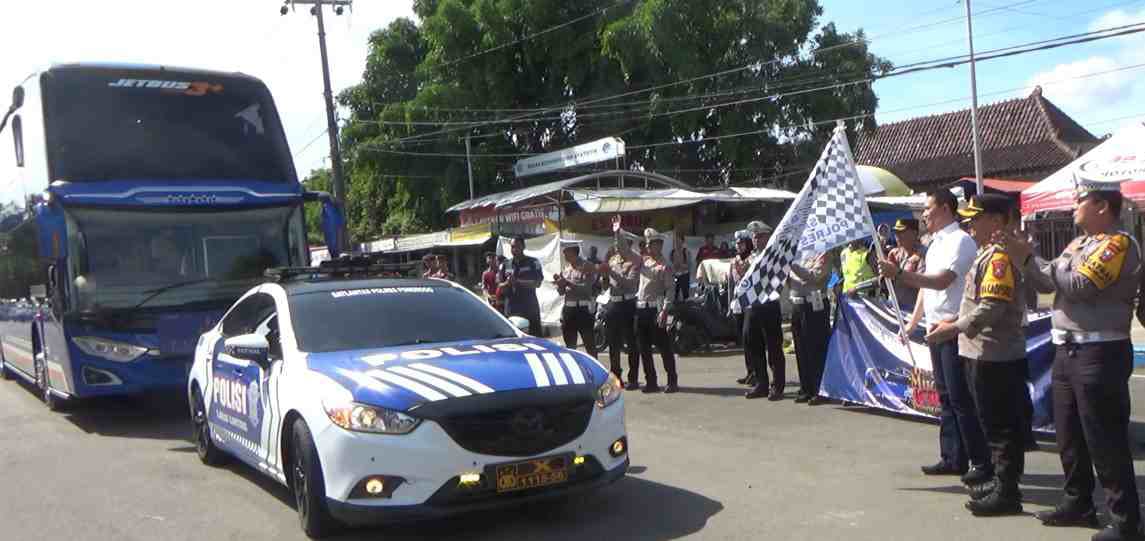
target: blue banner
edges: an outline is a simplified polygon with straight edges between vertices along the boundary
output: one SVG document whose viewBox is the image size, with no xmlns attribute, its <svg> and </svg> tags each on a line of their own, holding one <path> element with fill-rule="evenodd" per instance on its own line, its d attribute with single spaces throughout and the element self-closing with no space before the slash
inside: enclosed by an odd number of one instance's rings
<svg viewBox="0 0 1145 541">
<path fill-rule="evenodd" d="M 938 395 L 935 389 L 931 361 L 921 327 L 911 332 L 909 345 L 904 345 L 898 338 L 894 313 L 888 302 L 861 298 L 847 299 L 840 303 L 835 326 L 830 342 L 820 395 L 903 414 L 936 418 L 940 411 Z M 1029 364 L 1027 387 L 1034 405 L 1033 425 L 1037 431 L 1053 432 L 1051 378 L 1054 349 L 1050 339 L 1050 313 L 1046 311 L 1032 311 L 1027 314 L 1029 323 L 1026 329 L 1027 357 Z"/>
</svg>

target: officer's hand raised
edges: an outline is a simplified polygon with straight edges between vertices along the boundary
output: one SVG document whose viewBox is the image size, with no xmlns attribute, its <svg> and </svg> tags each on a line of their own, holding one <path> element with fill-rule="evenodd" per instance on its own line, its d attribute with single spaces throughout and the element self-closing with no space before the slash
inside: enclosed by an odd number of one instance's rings
<svg viewBox="0 0 1145 541">
<path fill-rule="evenodd" d="M 1024 235 L 1015 234 L 1011 231 L 1005 230 L 1001 230 L 995 233 L 992 240 L 997 243 L 1002 245 L 1013 261 L 1017 262 L 1020 264 L 1026 260 L 1033 252 L 1033 246 Z"/>
</svg>

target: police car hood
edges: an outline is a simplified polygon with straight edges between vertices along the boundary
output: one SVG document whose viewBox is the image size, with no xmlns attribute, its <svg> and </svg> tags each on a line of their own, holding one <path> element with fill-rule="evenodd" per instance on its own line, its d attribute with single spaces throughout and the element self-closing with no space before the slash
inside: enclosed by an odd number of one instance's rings
<svg viewBox="0 0 1145 541">
<path fill-rule="evenodd" d="M 519 390 L 543 388 L 595 388 L 606 381 L 609 373 L 600 364 L 582 353 L 560 347 L 550 342 L 532 338 L 513 338 L 410 346 L 379 349 L 308 354 L 307 361 L 310 370 L 327 378 L 351 393 L 355 402 L 404 411 L 428 403 Z"/>
</svg>

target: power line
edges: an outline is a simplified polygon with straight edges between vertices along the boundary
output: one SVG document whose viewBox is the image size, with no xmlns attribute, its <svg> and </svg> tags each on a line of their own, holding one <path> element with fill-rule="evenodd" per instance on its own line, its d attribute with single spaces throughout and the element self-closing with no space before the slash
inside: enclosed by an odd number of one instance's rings
<svg viewBox="0 0 1145 541">
<path fill-rule="evenodd" d="M 608 10 L 619 6 L 625 4 L 631 3 L 632 0 L 621 0 L 614 4 L 558 25 L 553 26 L 517 39 L 513 41 L 505 43 L 465 56 L 445 62 L 437 67 L 445 68 L 461 62 L 518 44 L 569 26 L 581 21 L 599 16 Z"/>
<path fill-rule="evenodd" d="M 1076 20 L 1076 17 L 1099 11 L 1103 11 L 1134 4 L 1138 4 L 1145 0 L 1130 0 L 1115 3 L 1068 14 L 1061 16 L 1066 20 Z M 915 53 L 927 51 L 953 44 L 961 44 L 965 42 L 965 37 L 963 37 L 930 45 L 922 48 L 914 47 L 908 52 Z M 1030 28 L 1032 24 L 1022 24 L 1008 27 L 992 32 L 981 34 L 976 33 L 976 37 L 982 38 L 1011 33 L 1012 31 Z M 901 50 L 884 55 L 890 59 L 897 55 L 909 51 Z M 922 56 L 917 54 L 912 57 Z"/>
<path fill-rule="evenodd" d="M 841 120 L 848 121 L 873 117 L 876 113 L 864 113 L 836 119 L 780 126 L 772 126 L 761 129 L 723 135 L 627 146 L 629 150 L 701 143 L 768 133 L 782 130 L 831 124 Z M 1142 63 L 1089 73 L 1040 83 L 1044 85 L 1056 84 L 1132 70 L 1145 68 L 1145 63 Z M 443 157 L 464 158 L 467 154 L 447 153 L 424 153 L 396 150 L 366 146 L 368 150 L 392 154 L 435 157 Z M 894 113 L 925 108 L 969 100 L 969 96 L 884 111 L 879 114 Z M 481 158 L 490 157 L 523 157 L 535 155 L 538 153 L 519 153 L 515 154 L 470 154 L 471 157 Z M 1030 86 L 1023 86 L 978 94 L 982 96 L 990 96 L 1006 94 L 1031 88 Z M 839 84 L 853 84 L 853 82 Z"/>
<path fill-rule="evenodd" d="M 324 128 L 322 131 L 307 143 L 301 148 L 294 153 L 293 158 L 296 159 L 301 154 L 305 151 L 322 137 L 327 134 L 328 130 Z"/>
<path fill-rule="evenodd" d="M 885 37 L 901 37 L 931 27 L 961 21 L 964 17 L 954 17 L 903 29 L 869 38 L 864 38 L 808 51 L 806 54 L 812 57 L 829 51 L 861 44 L 869 44 L 876 39 L 881 39 Z M 464 112 L 506 112 L 543 113 L 575 106 L 575 101 L 571 103 L 559 104 L 548 107 L 520 109 L 509 108 L 501 109 L 438 108 L 420 107 L 425 110 Z M 672 86 L 706 78 L 712 78 L 757 67 L 761 68 L 767 65 L 782 62 L 782 58 L 773 60 L 753 63 L 729 70 L 647 89 L 632 92 L 647 92 L 667 86 Z M 980 11 L 974 15 L 985 15 L 999 11 L 1008 6 L 1018 6 L 1043 1 L 1045 0 L 1023 0 L 1006 5 Z M 951 9 L 946 7 L 922 13 L 919 16 Z M 611 6 L 598 11 L 602 12 L 616 6 Z M 602 99 L 612 99 L 617 96 L 610 96 Z M 375 105 L 387 105 L 375 103 Z"/>
<path fill-rule="evenodd" d="M 537 112 L 548 112 L 598 103 L 650 92 L 712 78 L 720 77 L 752 69 L 761 69 L 765 66 L 786 61 L 785 57 L 767 61 L 757 62 L 716 72 L 675 81 L 604 97 L 588 99 L 541 109 Z M 493 123 L 504 123 L 504 120 L 520 120 L 533 116 L 527 113 L 494 122 L 476 122 L 463 127 L 448 127 L 435 131 L 407 136 L 393 141 L 398 144 L 433 136 L 479 127 Z M 808 51 L 806 54 L 812 57 L 836 49 L 869 43 L 874 38 L 864 38 Z M 963 20 L 965 18 L 959 17 L 906 29 L 894 33 L 895 36 L 907 35 L 924 28 Z M 1006 5 L 1010 7 L 1029 4 L 1040 0 L 1025 0 Z M 1001 8 L 993 8 L 977 12 L 980 15 L 1001 11 Z"/>
</svg>

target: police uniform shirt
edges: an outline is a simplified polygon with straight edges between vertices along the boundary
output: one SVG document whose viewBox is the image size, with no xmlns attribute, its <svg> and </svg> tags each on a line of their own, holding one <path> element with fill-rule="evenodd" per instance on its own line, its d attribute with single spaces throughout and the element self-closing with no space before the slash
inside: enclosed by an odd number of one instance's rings
<svg viewBox="0 0 1145 541">
<path fill-rule="evenodd" d="M 1026 352 L 1024 325 L 1026 288 L 1023 282 L 1022 274 L 1006 253 L 998 245 L 990 244 L 980 250 L 966 278 L 959 317 L 955 324 L 961 332 L 958 339 L 959 355 L 971 359 L 986 361 L 1015 361 L 1025 358 Z"/>
<path fill-rule="evenodd" d="M 587 260 L 578 257 L 573 264 L 565 266 L 560 274 L 568 285 L 564 290 L 565 303 L 574 302 L 590 301 L 594 298 L 593 287 L 597 276 Z"/>
<path fill-rule="evenodd" d="M 669 293 L 674 290 L 675 285 L 672 267 L 666 262 L 650 257 L 645 257 L 639 272 L 639 286 L 637 294 L 638 307 L 655 308 L 662 308 L 670 303 Z"/>
<path fill-rule="evenodd" d="M 641 263 L 638 255 L 630 250 L 619 249 L 608 259 L 609 268 L 610 296 L 626 296 L 635 294 L 639 285 L 639 271 Z"/>
<path fill-rule="evenodd" d="M 936 273 L 947 270 L 952 272 L 955 277 L 951 284 L 944 290 L 922 289 L 924 314 L 928 325 L 945 320 L 958 318 L 962 294 L 965 289 L 965 278 L 977 255 L 977 248 L 972 238 L 959 228 L 958 224 L 952 222 L 934 235 L 926 251 L 925 266 L 927 273 Z"/>
<path fill-rule="evenodd" d="M 808 257 L 799 263 L 800 267 L 807 270 L 810 274 L 809 280 L 805 281 L 793 272 L 789 274 L 789 287 L 792 298 L 804 299 L 816 292 L 822 293 L 826 289 L 826 284 L 832 272 L 831 258 L 826 252 Z"/>
<path fill-rule="evenodd" d="M 511 258 L 502 264 L 502 274 L 507 281 L 509 276 L 514 276 L 519 280 L 523 280 L 539 282 L 543 281 L 543 272 L 541 263 L 537 259 L 523 255 L 521 258 Z M 520 310 L 532 307 L 539 307 L 535 289 L 523 287 L 511 287 L 505 296 L 506 304 L 509 310 Z"/>
<path fill-rule="evenodd" d="M 1045 263 L 1031 256 L 1028 265 L 1028 274 L 1042 292 L 1056 291 L 1053 307 L 1052 322 L 1055 343 L 1067 342 L 1065 333 L 1102 333 L 1101 340 L 1077 340 L 1082 341 L 1108 341 L 1129 339 L 1131 321 L 1141 268 L 1140 252 L 1136 240 L 1124 232 L 1076 237 L 1057 259 Z"/>
</svg>

